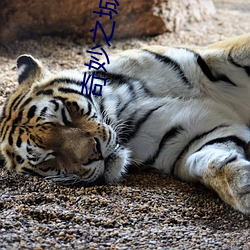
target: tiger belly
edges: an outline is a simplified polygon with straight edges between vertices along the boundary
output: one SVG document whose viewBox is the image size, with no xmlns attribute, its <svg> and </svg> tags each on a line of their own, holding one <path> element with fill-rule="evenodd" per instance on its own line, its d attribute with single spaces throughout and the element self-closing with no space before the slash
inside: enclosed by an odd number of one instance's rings
<svg viewBox="0 0 250 250">
<path fill-rule="evenodd" d="M 165 104 L 149 113 L 145 111 L 146 116 L 141 116 L 145 119 L 138 119 L 134 126 L 135 131 L 128 141 L 128 146 L 132 149 L 133 159 L 144 164 L 150 165 L 166 173 L 173 174 L 182 179 L 191 180 L 192 176 L 187 177 L 175 169 L 181 165 L 185 165 L 183 159 L 208 143 L 214 140 L 214 144 L 219 143 L 215 140 L 220 140 L 220 138 L 226 138 L 234 136 L 247 143 L 250 139 L 250 133 L 245 125 L 239 125 L 241 122 L 241 118 L 225 106 L 221 105 L 209 100 L 190 100 L 186 101 L 169 98 L 165 98 Z"/>
</svg>

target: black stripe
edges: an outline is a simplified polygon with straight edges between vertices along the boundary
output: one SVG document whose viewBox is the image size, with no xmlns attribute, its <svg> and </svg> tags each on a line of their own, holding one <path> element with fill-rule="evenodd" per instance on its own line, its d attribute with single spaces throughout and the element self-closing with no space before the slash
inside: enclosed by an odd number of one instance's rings
<svg viewBox="0 0 250 250">
<path fill-rule="evenodd" d="M 88 95 L 82 94 L 81 92 L 74 89 L 68 88 L 62 88 L 62 87 L 57 90 L 59 91 L 66 94 L 69 93 L 80 95 L 85 97 L 93 102 L 91 95 L 90 96 Z"/>
<path fill-rule="evenodd" d="M 175 127 L 165 133 L 162 138 L 155 153 L 154 153 L 153 157 L 148 158 L 145 162 L 145 164 L 154 164 L 154 163 L 161 152 L 163 150 L 166 143 L 171 140 L 179 134 L 183 128 L 180 126 L 176 126 L 178 127 Z"/>
<path fill-rule="evenodd" d="M 111 138 L 111 134 L 112 136 L 111 131 L 112 130 L 108 130 L 108 134 L 109 134 L 108 138 L 107 145 L 109 145 Z"/>
<path fill-rule="evenodd" d="M 33 142 L 34 144 L 36 141 L 37 137 L 35 135 L 31 134 L 30 133 L 30 138 Z"/>
<path fill-rule="evenodd" d="M 20 128 L 19 129 L 19 135 L 16 143 L 17 147 L 19 147 L 20 149 L 22 142 L 21 136 L 24 132 L 24 130 Z"/>
<path fill-rule="evenodd" d="M 201 57 L 201 56 L 196 54 L 197 56 L 197 62 L 200 67 L 202 71 L 207 77 L 209 80 L 214 82 L 218 80 L 214 77 L 214 76 L 212 72 L 206 63 Z"/>
<path fill-rule="evenodd" d="M 8 141 L 11 146 L 13 143 L 12 133 L 10 132 L 9 134 Z"/>
<path fill-rule="evenodd" d="M 19 120 L 18 117 L 19 119 L 19 115 L 22 115 L 22 112 L 20 112 L 18 116 L 14 121 L 12 124 L 11 131 L 10 130 L 8 140 L 11 145 L 12 145 L 13 142 L 12 135 L 13 134 L 15 129 L 16 129 L 16 126 Z M 2 133 L 1 135 L 2 141 L 6 136 L 6 135 L 9 130 L 10 126 L 8 124 L 6 127 L 6 123 L 8 122 L 6 122 L 3 127 L 2 131 L 0 132 Z M 4 132 L 4 128 L 6 128 L 5 130 Z"/>
<path fill-rule="evenodd" d="M 20 120 L 19 121 L 18 117 L 16 117 L 13 122 L 12 124 L 13 126 L 17 126 L 17 124 L 18 124 Z"/>
<path fill-rule="evenodd" d="M 70 121 L 68 121 L 66 115 L 64 107 L 61 111 L 63 122 L 65 125 L 71 124 L 70 123 Z"/>
<path fill-rule="evenodd" d="M 184 49 L 192 53 L 196 56 L 197 63 L 200 67 L 203 73 L 210 81 L 214 82 L 223 81 L 228 83 L 233 86 L 237 86 L 236 84 L 229 79 L 226 75 L 220 73 L 214 72 L 214 74 L 207 64 L 203 58 L 198 54 L 194 51 L 190 49 L 186 48 Z"/>
<path fill-rule="evenodd" d="M 191 86 L 190 82 L 189 81 L 186 77 L 183 71 L 178 63 L 172 59 L 166 56 L 164 56 L 154 52 L 147 50 L 143 50 L 155 56 L 155 58 L 161 62 L 162 62 L 170 66 L 175 71 L 176 71 L 179 76 L 186 85 Z"/>
<path fill-rule="evenodd" d="M 32 147 L 28 146 L 26 146 L 26 150 L 28 154 L 32 154 L 33 152 L 33 151 Z M 32 145 L 29 143 L 28 141 L 28 145 Z"/>
<path fill-rule="evenodd" d="M 2 140 L 5 138 L 8 131 L 10 127 L 9 126 L 8 124 L 6 127 L 4 126 L 2 130 L 4 129 L 5 127 L 6 129 L 4 132 L 3 134 L 3 131 L 1 131 L 1 136 Z"/>
<path fill-rule="evenodd" d="M 45 107 L 41 110 L 40 115 L 41 116 L 45 116 L 46 113 L 48 108 L 46 107 Z"/>
<path fill-rule="evenodd" d="M 13 107 L 14 112 L 18 106 L 24 98 L 26 96 L 26 92 L 23 96 L 21 93 L 18 97 L 17 95 L 17 99 L 16 97 L 11 104 L 11 107 Z"/>
<path fill-rule="evenodd" d="M 18 115 L 15 119 L 12 124 L 15 126 L 20 122 L 21 122 L 23 113 L 23 110 L 21 110 L 18 114 Z"/>
<path fill-rule="evenodd" d="M 20 110 L 22 109 L 33 100 L 32 99 L 31 97 L 29 98 L 21 105 Z"/>
<path fill-rule="evenodd" d="M 81 81 L 73 80 L 75 79 L 65 78 L 59 78 L 49 83 L 51 84 L 48 85 L 53 85 L 57 83 L 60 83 L 73 84 L 78 86 L 82 86 L 82 82 Z M 80 94 L 82 93 L 75 90 L 73 90 L 69 88 L 59 88 L 59 92 L 60 91 L 64 93 L 73 93 L 82 95 L 89 99 L 93 102 L 92 97 L 84 94 Z"/>
<path fill-rule="evenodd" d="M 43 118 L 46 114 L 46 112 L 48 108 L 46 107 L 44 107 L 41 111 L 39 117 L 37 117 L 36 122 L 37 122 L 41 120 L 43 120 Z"/>
<path fill-rule="evenodd" d="M 36 96 L 43 95 L 52 95 L 53 94 L 53 90 L 52 89 L 48 89 L 46 90 L 42 90 L 37 92 L 36 95 Z"/>
<path fill-rule="evenodd" d="M 47 148 L 45 147 L 44 146 L 43 141 L 39 140 L 42 144 L 36 143 L 36 146 L 40 148 L 45 150 Z"/>
<path fill-rule="evenodd" d="M 250 76 L 250 67 L 249 66 L 245 66 L 241 65 L 233 60 L 232 55 L 231 57 L 231 52 L 230 50 L 228 57 L 229 62 L 233 64 L 234 66 L 238 67 L 243 68 L 248 76 Z"/>
<path fill-rule="evenodd" d="M 16 146 L 20 148 L 22 143 L 21 135 L 20 137 L 19 135 L 16 143 Z"/>
<path fill-rule="evenodd" d="M 173 175 L 174 173 L 174 171 L 177 163 L 189 149 L 192 145 L 194 143 L 198 141 L 199 140 L 200 140 L 209 134 L 213 133 L 214 132 L 219 129 L 227 127 L 229 127 L 229 125 L 221 124 L 223 125 L 220 125 L 212 129 L 201 134 L 195 136 L 194 138 L 190 140 L 179 154 L 176 159 L 172 167 L 171 172 Z"/>
<path fill-rule="evenodd" d="M 206 63 L 202 58 L 200 55 L 198 55 L 197 60 L 197 62 L 203 72 L 207 77 L 209 80 L 213 82 L 222 81 L 229 83 L 233 86 L 237 86 L 236 84 L 229 79 L 226 75 L 222 74 L 218 74 L 217 72 L 215 77 L 212 72 Z"/>
<path fill-rule="evenodd" d="M 58 78 L 56 79 L 52 81 L 51 81 L 49 85 L 53 85 L 57 83 L 73 84 L 78 86 L 82 86 L 82 82 L 81 81 L 73 80 L 75 79 L 65 78 Z M 60 90 L 61 89 L 61 92 L 66 93 L 73 93 L 82 95 L 89 99 L 93 102 L 92 97 L 90 96 L 84 95 L 86 94 L 80 94 L 82 93 L 75 90 L 73 90 L 69 88 L 59 88 L 59 92 Z"/>
<path fill-rule="evenodd" d="M 100 99 L 99 110 L 100 108 L 100 112 L 103 116 L 104 114 L 104 105 L 105 97 L 103 97 Z"/>
<path fill-rule="evenodd" d="M 9 118 L 5 119 L 4 123 L 3 121 L 5 117 L 1 117 L 1 125 L 2 127 L 1 132 L 1 136 L 3 133 L 6 134 L 7 128 L 4 133 L 4 130 L 7 124 L 11 117 L 12 113 L 11 110 L 8 115 L 8 117 Z M 6 107 L 6 102 L 4 107 L 5 109 Z M 3 138 L 6 136 L 2 137 Z"/>
<path fill-rule="evenodd" d="M 110 73 L 111 72 L 96 71 L 95 74 L 95 76 L 101 77 L 106 79 L 108 83 L 108 85 L 116 85 L 118 86 L 126 84 L 131 88 L 133 87 L 135 81 L 139 81 L 141 83 L 140 88 L 144 90 L 145 94 L 152 97 L 155 96 L 150 91 L 145 85 L 145 83 L 140 80 L 142 79 L 138 79 L 133 77 L 126 76 L 122 74 Z"/>
<path fill-rule="evenodd" d="M 132 81 L 130 80 L 138 80 L 134 78 L 131 78 L 122 74 L 118 74 L 109 72 L 99 71 L 95 71 L 95 76 L 99 77 L 104 78 L 107 80 L 109 86 L 110 85 L 114 84 L 119 85 L 123 85 L 124 83 L 128 83 Z"/>
<path fill-rule="evenodd" d="M 237 160 L 237 156 L 235 156 L 229 160 L 227 160 L 226 164 L 232 163 L 233 162 Z"/>
<path fill-rule="evenodd" d="M 132 137 L 136 137 L 135 136 L 140 129 L 143 124 L 149 119 L 153 112 L 157 110 L 162 107 L 161 105 L 155 108 L 150 110 L 140 118 L 137 122 L 132 125 L 134 125 L 134 129 L 129 133 L 130 132 L 126 133 L 123 133 L 126 135 L 126 139 L 125 140 L 129 141 Z M 135 111 L 129 119 L 128 119 L 130 122 L 134 120 L 134 117 L 136 113 Z M 128 124 L 127 122 L 126 125 Z"/>
<path fill-rule="evenodd" d="M 32 105 L 29 110 L 27 116 L 28 119 L 32 119 L 34 116 L 37 109 L 37 106 L 36 105 Z"/>
<path fill-rule="evenodd" d="M 127 84 L 128 88 L 129 88 L 129 92 L 131 95 L 131 100 L 135 99 L 136 97 L 136 93 L 134 87 L 134 85 L 130 83 L 131 84 Z"/>
<path fill-rule="evenodd" d="M 27 156 L 27 158 L 29 161 L 33 161 L 36 162 L 40 160 L 40 157 L 38 156 L 31 157 Z"/>
<path fill-rule="evenodd" d="M 18 116 L 14 121 L 12 125 L 10 132 L 9 130 L 9 134 L 8 141 L 11 146 L 13 144 L 13 140 L 12 136 L 14 135 L 14 132 L 17 126 L 16 125 L 18 121 Z M 6 129 L 4 137 L 6 136 L 7 130 L 8 129 Z M 9 128 L 9 126 L 6 127 Z"/>
<path fill-rule="evenodd" d="M 74 89 L 68 88 L 62 88 L 62 87 L 57 90 L 64 93 L 71 93 L 75 94 L 82 95 L 81 92 Z"/>
<path fill-rule="evenodd" d="M 86 114 L 85 115 L 89 116 L 91 114 L 92 108 L 92 104 L 91 106 L 90 102 L 88 102 L 88 110 Z"/>
<path fill-rule="evenodd" d="M 93 119 L 97 118 L 97 116 L 95 112 L 91 117 L 88 118 Z"/>
<path fill-rule="evenodd" d="M 227 137 L 223 137 L 217 138 L 207 142 L 201 147 L 195 152 L 197 152 L 201 150 L 205 147 L 209 145 L 218 144 L 223 144 L 228 142 L 232 142 L 236 144 L 238 146 L 244 149 L 245 154 L 246 153 L 247 147 L 247 143 L 238 137 L 236 136 L 225 136 Z"/>
<path fill-rule="evenodd" d="M 123 125 L 119 132 L 119 138 L 117 140 L 120 142 L 118 143 L 124 144 L 128 142 L 130 137 L 130 133 L 129 132 L 134 130 L 134 126 L 133 121 L 135 120 L 135 116 L 136 112 L 135 112 L 129 117 L 131 118 L 126 121 L 122 123 Z"/>
<path fill-rule="evenodd" d="M 119 120 L 119 118 L 124 110 L 125 110 L 129 103 L 131 103 L 131 98 L 129 101 L 123 104 L 123 105 L 117 113 L 117 117 Z"/>
<path fill-rule="evenodd" d="M 55 110 L 54 108 L 55 113 L 59 108 L 59 106 L 58 102 L 57 102 L 54 100 L 49 101 L 55 105 Z"/>
<path fill-rule="evenodd" d="M 14 109 L 15 111 L 15 109 L 18 104 L 16 106 L 16 102 L 19 100 L 19 103 L 22 99 L 22 97 L 26 96 L 21 94 L 20 94 L 16 96 L 12 102 L 10 106 L 15 108 Z M 21 99 L 20 101 L 19 99 L 20 97 Z"/>
<path fill-rule="evenodd" d="M 14 144 L 13 143 L 13 139 L 12 137 L 14 134 L 15 130 L 17 126 L 16 124 L 18 123 L 18 118 L 19 116 L 14 120 L 14 121 L 12 125 L 11 129 L 9 133 L 9 137 L 8 140 L 10 145 Z M 20 116 L 20 113 L 22 113 L 21 111 L 19 114 Z"/>
<path fill-rule="evenodd" d="M 9 100 L 9 99 L 8 97 L 5 101 L 4 105 L 3 106 L 0 119 L 0 122 L 1 124 L 6 115 L 6 108 L 8 107 L 6 107 Z M 1 135 L 2 133 L 3 128 L 2 126 Z"/>
<path fill-rule="evenodd" d="M 50 84 L 50 86 L 56 84 L 56 83 L 60 83 L 73 84 L 78 86 L 82 86 L 82 82 L 81 81 L 73 80 L 75 79 L 65 78 L 58 78 L 50 82 L 49 86 Z"/>
<path fill-rule="evenodd" d="M 130 93 L 130 97 L 128 101 L 125 104 L 124 102 L 122 108 L 121 106 L 119 112 L 118 110 L 116 114 L 118 118 L 120 117 L 122 113 L 126 108 L 128 105 L 128 104 L 132 103 L 135 99 L 136 97 L 136 93 L 132 84 L 125 84 L 127 85 L 129 90 L 128 92 Z"/>
<path fill-rule="evenodd" d="M 19 135 L 21 136 L 24 132 L 24 130 L 20 128 L 19 131 Z"/>
<path fill-rule="evenodd" d="M 150 97 L 154 97 L 155 96 L 145 85 L 147 84 L 141 81 L 139 82 L 141 83 L 140 87 L 145 93 L 147 95 Z"/>
<path fill-rule="evenodd" d="M 11 119 L 12 115 L 12 107 L 15 112 L 17 105 L 19 105 L 20 102 L 24 99 L 25 95 L 23 96 L 20 95 L 16 97 L 11 104 L 8 103 L 9 99 L 9 97 L 5 102 L 5 104 L 3 110 L 3 114 L 1 115 L 5 116 L 6 109 L 7 107 L 7 103 L 9 107 L 10 106 L 8 117 L 6 119 L 4 124 L 2 125 L 1 134 L 3 133 L 4 127 L 5 127 L 7 122 Z M 14 105 L 16 101 L 18 101 L 18 103 L 13 107 L 13 105 Z M 5 117 L 1 117 L 1 122 L 4 118 Z M 20 96 L 21 98 L 19 101 L 18 100 L 19 98 Z"/>
<path fill-rule="evenodd" d="M 244 66 L 244 68 L 248 76 L 250 76 L 250 67 L 248 66 Z"/>
</svg>

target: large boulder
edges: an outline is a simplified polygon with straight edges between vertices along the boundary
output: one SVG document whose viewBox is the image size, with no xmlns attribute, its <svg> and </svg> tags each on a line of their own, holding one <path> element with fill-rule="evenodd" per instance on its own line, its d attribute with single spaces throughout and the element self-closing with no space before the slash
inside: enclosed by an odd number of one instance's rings
<svg viewBox="0 0 250 250">
<path fill-rule="evenodd" d="M 95 28 L 96 21 L 99 21 L 108 37 L 111 33 L 113 21 L 115 22 L 114 38 L 121 38 L 145 36 L 150 36 L 163 33 L 167 31 L 174 31 L 180 29 L 185 24 L 197 21 L 205 20 L 215 13 L 215 9 L 212 0 L 138 0 L 118 0 L 119 6 L 115 7 L 118 14 L 112 13 L 112 19 L 106 15 L 98 16 L 100 15 L 92 12 L 95 11 L 100 11 L 99 6 L 100 1 L 86 0 L 29 0 L 25 1 L 21 0 L 1 0 L 0 5 L 0 43 L 6 43 L 17 39 L 30 38 L 45 35 L 63 35 L 74 34 L 91 39 L 94 37 L 90 30 Z M 106 2 L 115 3 L 115 0 L 103 0 L 101 5 L 105 5 Z M 102 39 L 103 35 L 99 28 L 96 36 Z M 113 8 L 112 4 L 107 6 Z"/>
</svg>

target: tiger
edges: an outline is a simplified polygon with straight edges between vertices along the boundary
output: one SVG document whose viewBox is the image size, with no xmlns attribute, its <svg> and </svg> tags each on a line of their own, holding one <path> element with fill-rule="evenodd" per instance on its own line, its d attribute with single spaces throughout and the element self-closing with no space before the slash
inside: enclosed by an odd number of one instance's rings
<svg viewBox="0 0 250 250">
<path fill-rule="evenodd" d="M 244 214 L 250 214 L 250 108 L 249 104 L 250 94 L 250 33 L 204 46 L 149 46 L 138 49 L 123 51 L 112 56 L 109 64 L 105 65 L 106 69 L 86 70 L 87 75 L 95 74 L 94 84 L 103 85 L 102 78 L 106 79 L 106 84 L 102 89 L 102 95 L 94 95 L 93 91 L 88 95 L 82 91 L 83 83 L 83 72 L 67 70 L 52 74 L 42 62 L 27 54 L 22 55 L 17 59 L 18 85 L 4 104 L 0 121 L 0 153 L 5 160 L 5 167 L 11 171 L 39 176 L 62 184 L 87 186 L 116 184 L 127 172 L 127 170 L 135 165 L 151 167 L 164 174 L 172 175 L 183 181 L 200 183 L 218 193 L 222 200 Z"/>
</svg>

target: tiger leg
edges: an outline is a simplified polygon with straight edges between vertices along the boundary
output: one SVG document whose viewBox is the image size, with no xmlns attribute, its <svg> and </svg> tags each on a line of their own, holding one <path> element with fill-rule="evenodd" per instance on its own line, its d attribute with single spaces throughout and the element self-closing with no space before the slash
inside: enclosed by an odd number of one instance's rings
<svg viewBox="0 0 250 250">
<path fill-rule="evenodd" d="M 236 209 L 246 214 L 250 214 L 250 163 L 246 158 L 245 151 L 236 149 L 234 143 L 230 143 L 227 145 L 210 145 L 197 152 L 193 153 L 187 157 L 185 162 L 177 168 L 175 174 L 182 179 L 189 181 L 198 181 L 217 192 L 222 199 Z"/>
</svg>

